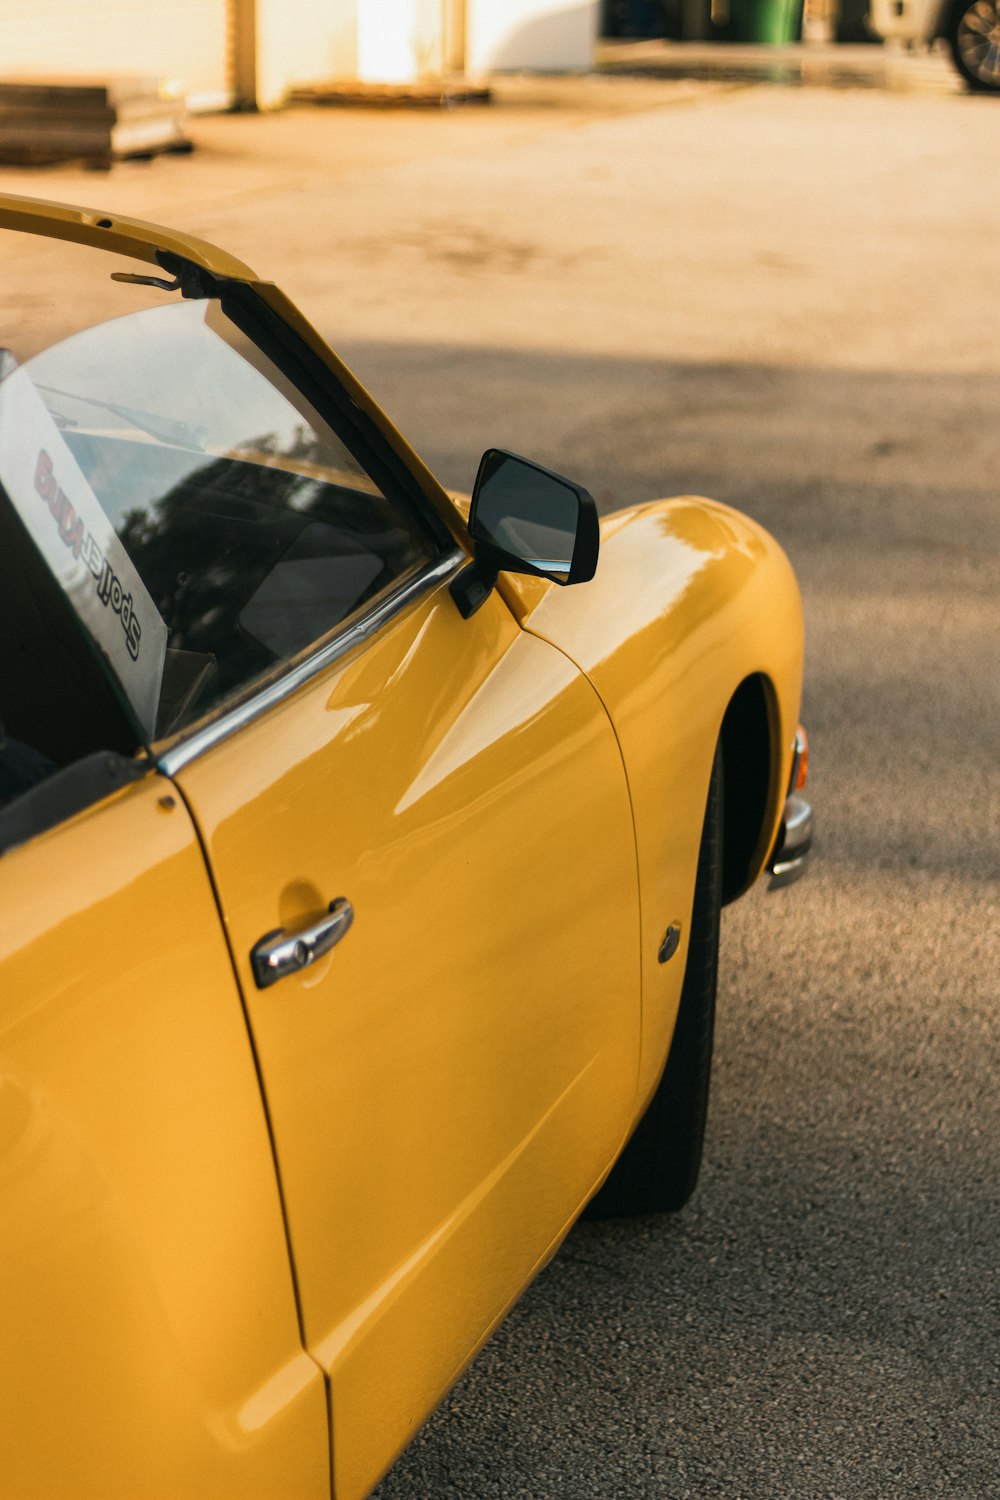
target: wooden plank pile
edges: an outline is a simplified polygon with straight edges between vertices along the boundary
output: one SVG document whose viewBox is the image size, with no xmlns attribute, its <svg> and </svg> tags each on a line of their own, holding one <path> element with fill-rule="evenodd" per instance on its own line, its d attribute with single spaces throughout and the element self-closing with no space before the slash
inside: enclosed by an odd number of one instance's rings
<svg viewBox="0 0 1000 1500">
<path fill-rule="evenodd" d="M 160 79 L 141 75 L 98 79 L 81 76 L 18 76 L 0 80 L 0 163 L 39 165 L 80 158 L 89 166 L 107 169 L 116 160 L 192 150 L 186 131 L 185 102 L 165 90 Z"/>
<path fill-rule="evenodd" d="M 286 97 L 290 103 L 332 106 L 360 106 L 378 108 L 451 108 L 458 105 L 491 103 L 492 95 L 490 88 L 461 81 L 431 80 L 406 84 L 381 84 L 345 79 L 322 84 L 305 85 L 291 89 Z"/>
</svg>

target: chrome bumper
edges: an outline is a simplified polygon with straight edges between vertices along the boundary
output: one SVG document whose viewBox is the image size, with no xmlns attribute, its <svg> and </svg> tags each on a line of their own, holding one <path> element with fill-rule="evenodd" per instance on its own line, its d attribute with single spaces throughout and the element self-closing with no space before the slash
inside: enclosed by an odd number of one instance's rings
<svg viewBox="0 0 1000 1500">
<path fill-rule="evenodd" d="M 811 848 L 813 825 L 812 809 L 810 804 L 801 794 L 793 793 L 787 799 L 777 841 L 767 866 L 771 874 L 769 889 L 774 890 L 793 883 L 805 873 Z"/>
</svg>

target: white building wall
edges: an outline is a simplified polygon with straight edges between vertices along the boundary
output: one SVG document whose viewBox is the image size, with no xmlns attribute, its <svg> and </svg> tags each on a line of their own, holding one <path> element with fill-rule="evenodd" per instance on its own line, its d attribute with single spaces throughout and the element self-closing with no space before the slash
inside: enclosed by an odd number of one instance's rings
<svg viewBox="0 0 1000 1500">
<path fill-rule="evenodd" d="M 357 57 L 356 0 L 256 0 L 256 50 L 257 104 L 264 109 L 280 103 L 290 85 L 322 82 L 335 77 L 354 77 Z"/>
<path fill-rule="evenodd" d="M 440 0 L 356 0 L 358 33 L 357 76 L 361 81 L 381 83 L 410 83 L 441 73 L 444 53 L 444 9 Z"/>
<path fill-rule="evenodd" d="M 279 104 L 289 86 L 341 79 L 390 84 L 409 84 L 437 76 L 455 64 L 454 43 L 456 28 L 465 34 L 465 71 L 474 76 L 505 69 L 573 70 L 591 67 L 598 26 L 599 0 L 465 0 L 464 29 L 456 25 L 457 0 L 256 0 L 257 101 L 264 109 Z"/>
<path fill-rule="evenodd" d="M 467 69 L 473 75 L 498 70 L 584 70 L 591 67 L 598 30 L 598 0 L 467 0 Z"/>
<path fill-rule="evenodd" d="M 0 72 L 8 78 L 24 73 L 44 75 L 89 75 L 103 78 L 120 73 L 144 73 L 174 84 L 193 108 L 220 108 L 229 104 L 229 18 L 225 0 L 103 0 L 0 0 Z"/>
</svg>

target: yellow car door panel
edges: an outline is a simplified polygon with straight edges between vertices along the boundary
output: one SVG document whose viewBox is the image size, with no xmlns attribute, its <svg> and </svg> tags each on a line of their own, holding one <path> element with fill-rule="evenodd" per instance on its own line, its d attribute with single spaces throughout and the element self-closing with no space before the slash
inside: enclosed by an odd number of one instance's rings
<svg viewBox="0 0 1000 1500">
<path fill-rule="evenodd" d="M 183 1497 L 320 1497 L 328 1493 L 328 1447 L 322 1374 L 302 1348 L 273 1161 L 239 994 L 197 838 L 181 802 L 164 779 L 150 775 L 0 860 L 0 1170 L 5 1196 L 0 1228 L 0 1366 L 3 1370 L 3 1489 L 11 1498 L 87 1496 L 179 1500 Z"/>
<path fill-rule="evenodd" d="M 372 640 L 176 773 L 204 842 L 243 986 L 282 1183 L 307 1347 L 330 1376 L 336 1500 L 364 1495 L 559 1239 L 621 1145 L 636 1091 L 640 1019 L 637 874 L 630 805 L 617 742 L 594 690 L 561 652 L 520 630 L 498 594 L 466 621 L 442 584 L 385 624 Z M 292 936 L 321 918 L 336 897 L 351 901 L 355 921 L 336 948 L 263 990 L 255 982 L 249 955 L 261 938 L 279 929 Z"/>
</svg>

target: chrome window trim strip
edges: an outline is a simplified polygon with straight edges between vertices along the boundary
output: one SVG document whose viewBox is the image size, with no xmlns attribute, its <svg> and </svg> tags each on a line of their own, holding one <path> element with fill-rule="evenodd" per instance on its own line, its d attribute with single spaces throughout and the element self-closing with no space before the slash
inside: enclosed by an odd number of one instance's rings
<svg viewBox="0 0 1000 1500">
<path fill-rule="evenodd" d="M 455 549 L 423 569 L 384 598 L 368 613 L 349 626 L 340 634 L 251 698 L 235 707 L 179 743 L 170 747 L 154 758 L 160 774 L 172 777 L 206 751 L 223 741 L 290 696 L 302 686 L 348 652 L 371 637 L 406 606 L 455 571 L 470 559 L 462 550 Z"/>
</svg>

